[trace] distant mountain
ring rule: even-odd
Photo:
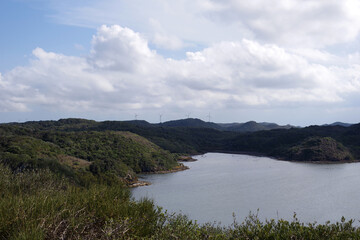
[[[210,128],[224,131],[241,132],[253,132],[266,130],[279,129],[289,129],[295,126],[288,125],[282,126],[275,123],[271,123],[265,122],[258,123],[254,121],[250,121],[245,123],[220,123],[206,122],[199,119],[193,118],[187,118],[189,119],[184,119],[165,122],[161,124],[157,124],[158,126],[169,127],[191,127],[206,128]]]
[[[321,126],[338,126],[349,127],[353,125],[354,125],[354,124],[339,122],[335,122],[330,124],[325,124]]]
[[[135,126],[142,126],[149,127],[153,125],[153,124],[150,123],[144,120],[131,120],[127,121],[123,121],[123,123],[129,123],[134,125]]]
[[[202,120],[194,118],[187,118],[189,119],[185,119],[169,121],[160,124],[156,124],[159,126],[168,127],[191,127],[206,128],[210,128],[215,129],[222,130],[222,127],[215,123],[202,121]]]
[[[258,123],[254,121],[248,121],[250,122],[242,123],[233,123],[217,124],[222,127],[223,130],[237,132],[253,132],[266,130],[279,129],[289,129],[293,127],[295,127],[290,125],[281,126],[277,124],[273,123],[261,122],[263,123]]]

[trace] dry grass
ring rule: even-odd
[[[91,162],[78,158],[67,155],[58,155],[57,158],[61,164],[67,165],[68,166],[74,169],[77,169],[86,168],[91,165]]]

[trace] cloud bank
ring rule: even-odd
[[[360,92],[360,64],[356,53],[350,57],[339,57],[322,50],[299,50],[298,48],[282,47],[276,44],[266,44],[253,40],[244,39],[237,41],[222,41],[195,52],[187,52],[184,59],[178,60],[164,57],[149,47],[148,39],[143,35],[128,28],[117,25],[102,25],[93,37],[91,50],[85,57],[68,56],[38,48],[33,50],[33,58],[27,66],[18,67],[6,73],[0,75],[0,112],[19,111],[29,111],[38,106],[49,109],[73,112],[91,111],[138,110],[155,110],[176,111],[230,109],[234,110],[247,107],[272,108],[277,107],[282,108],[334,104],[346,102],[348,98]],[[232,1],[224,1],[222,8],[226,12]]]

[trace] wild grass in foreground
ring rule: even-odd
[[[343,219],[339,222],[334,224],[306,224],[299,222],[295,217],[293,221],[277,220],[270,220],[262,223],[255,215],[249,215],[243,223],[234,222],[233,226],[223,227],[211,223],[200,225],[181,214],[169,214],[156,207],[151,200],[144,199],[137,202],[132,200],[128,189],[121,185],[109,185],[90,184],[87,188],[76,186],[65,179],[61,178],[46,170],[30,171],[14,174],[7,168],[0,165],[0,239],[360,239],[360,230],[352,225],[353,222]]]

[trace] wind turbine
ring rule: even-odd
[[[211,122],[211,116],[210,111],[209,113],[206,117],[208,118],[208,122]]]
[[[160,125],[162,122],[162,115],[164,114],[159,114]]]
[[[191,112],[185,115],[187,118],[191,118],[190,117]]]
[[[135,114],[134,117],[135,115],[135,120],[137,120],[138,114],[136,112]]]

